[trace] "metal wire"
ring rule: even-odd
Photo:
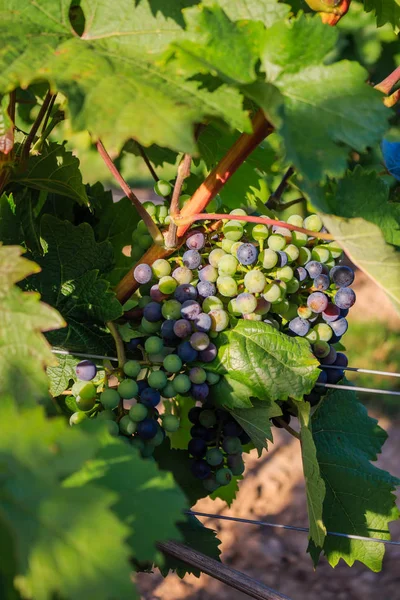
[[[88,358],[92,358],[102,360],[109,360],[114,362],[118,362],[118,358],[114,357],[100,355],[83,353],[75,352],[72,351],[55,349],[53,347],[52,351],[54,354],[65,355],[71,355],[79,357]]]
[[[336,389],[355,391],[366,393],[374,393],[379,394],[396,396],[400,396],[400,391],[383,390],[379,389],[371,388],[367,388],[349,385],[326,384],[322,383],[316,383],[315,385],[320,387]]]
[[[188,510],[186,514],[205,517],[213,519],[232,521],[242,523],[282,529],[307,533],[309,532],[309,528],[300,527],[266,522],[222,515],[204,513],[196,511]],[[390,545],[400,546],[400,541],[384,540],[379,538],[375,538],[360,536],[358,535],[327,531],[327,535],[352,539],[359,541],[364,541],[380,543]],[[390,531],[384,533],[390,534]]]
[[[360,368],[352,367],[344,367],[333,365],[320,365],[320,368],[325,369],[330,369],[356,372],[369,374],[373,374],[390,377],[400,378],[400,373],[395,373],[391,372]]]

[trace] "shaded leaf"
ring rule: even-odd
[[[232,415],[250,437],[252,442],[257,450],[260,457],[263,450],[268,448],[267,441],[273,442],[270,419],[281,415],[282,411],[278,404],[270,400],[259,401],[261,400],[252,400],[253,407],[249,408],[239,409],[240,408],[230,409]]]

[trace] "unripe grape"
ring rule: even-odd
[[[237,296],[236,300],[236,304],[237,308],[243,315],[248,314],[254,312],[257,306],[257,300],[253,294],[247,293],[242,293]]]
[[[161,277],[158,284],[160,292],[164,294],[169,295],[173,293],[177,287],[178,283],[177,283],[176,279],[170,276],[165,276]]]
[[[220,248],[215,248],[215,249],[211,251],[208,258],[210,265],[216,268],[218,267],[218,264],[221,258],[227,254]]]
[[[205,458],[208,464],[212,466],[216,466],[220,465],[223,461],[224,457],[222,453],[219,449],[215,448],[211,448],[207,450]]]
[[[229,326],[229,316],[227,312],[218,308],[217,310],[213,310],[209,312],[209,316],[211,317],[212,323],[211,327],[212,331],[221,332]]]
[[[137,384],[134,380],[130,379],[126,379],[121,381],[118,387],[118,394],[123,398],[129,399],[130,398],[137,397],[139,389]]]
[[[321,229],[323,225],[321,218],[318,215],[314,214],[310,215],[304,219],[303,226],[306,229],[311,230],[309,231],[319,232]]]
[[[234,297],[237,293],[237,284],[235,280],[231,277],[227,276],[220,276],[217,280],[217,287],[219,292],[222,296],[229,297]]]
[[[165,430],[166,431],[171,433],[175,432],[179,429],[180,425],[180,419],[173,415],[164,415],[162,418],[162,423]]]
[[[229,484],[232,479],[233,474],[232,473],[230,469],[224,467],[222,468],[217,470],[216,475],[215,473],[216,480],[221,486]]]
[[[165,370],[171,373],[175,373],[180,371],[182,367],[182,360],[175,354],[170,354],[164,358],[163,363]]]
[[[217,422],[217,419],[214,411],[212,410],[205,410],[200,413],[199,418],[199,423],[205,427],[209,428],[214,426]]]
[[[164,302],[162,306],[162,315],[165,319],[170,320],[176,320],[180,318],[181,314],[181,303],[174,299],[171,299]]]
[[[132,421],[128,415],[124,415],[121,419],[118,424],[121,432],[126,435],[132,435],[136,430],[136,423]]]
[[[252,270],[247,272],[244,279],[244,283],[249,292],[253,294],[262,292],[266,284],[266,279],[264,275],[261,271],[257,270]]]
[[[189,284],[193,279],[193,275],[192,271],[188,268],[184,266],[182,267],[177,267],[172,273],[172,277],[177,281],[179,285],[185,284]]]
[[[218,271],[219,275],[224,275],[231,276],[235,274],[237,270],[239,264],[237,260],[233,255],[227,254],[221,258],[218,264]]]
[[[129,417],[132,421],[136,423],[141,421],[145,419],[148,415],[148,410],[146,406],[142,404],[138,403],[136,405],[132,406],[130,410],[129,411]]]
[[[84,412],[80,411],[72,414],[69,420],[69,423],[71,426],[76,425],[80,423],[88,418],[87,414]]]
[[[268,248],[262,251],[259,256],[259,261],[265,269],[271,269],[277,265],[278,261],[278,255],[275,251]]]
[[[241,239],[243,235],[244,231],[242,223],[239,221],[231,220],[224,224],[223,229],[224,236],[228,239],[233,241],[237,241]]]
[[[209,296],[203,301],[202,305],[202,309],[205,313],[209,313],[214,310],[224,309],[223,308],[223,303],[220,298],[219,298],[215,296]]]
[[[153,322],[153,323],[148,321],[143,317],[141,321],[141,326],[142,330],[146,333],[151,334],[158,332],[161,328],[162,323],[161,321]]]
[[[153,273],[157,278],[161,279],[159,278],[170,275],[171,271],[171,267],[168,261],[164,259],[158,259],[153,263],[152,268]]]
[[[120,401],[120,395],[117,390],[112,389],[108,388],[101,393],[100,397],[100,401],[104,408],[112,410],[118,406]]]
[[[124,364],[123,369],[124,373],[129,377],[136,378],[139,374],[142,368],[139,362],[135,360],[129,360]]]
[[[268,247],[273,250],[276,251],[280,251],[284,249],[286,245],[286,239],[282,235],[276,234],[272,234],[268,239]]]
[[[154,186],[154,190],[156,194],[162,197],[166,197],[170,195],[172,191],[172,186],[168,181],[164,180],[158,180]]]
[[[172,384],[176,394],[185,394],[190,390],[191,386],[191,382],[188,376],[184,374],[179,374],[173,379]]]
[[[269,230],[267,226],[263,224],[256,224],[253,228],[251,234],[253,238],[257,241],[263,241],[268,238],[269,234]]]
[[[162,390],[165,386],[167,383],[167,378],[164,372],[160,370],[156,370],[158,371],[152,371],[149,376],[148,378],[148,382],[150,386],[151,387],[158,390]]]
[[[164,346],[162,339],[156,336],[152,336],[146,339],[144,346],[146,353],[151,354],[156,354],[162,351],[162,350]]]

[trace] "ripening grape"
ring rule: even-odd
[[[242,223],[239,221],[231,220],[224,224],[223,229],[224,236],[229,240],[236,241],[240,240],[243,236],[244,231]]]
[[[206,281],[201,281],[197,284],[196,288],[197,287],[198,294],[204,298],[215,295],[216,291],[216,287],[213,283]]]
[[[168,320],[170,321],[166,321],[162,324],[161,331],[161,335],[164,340],[167,344],[173,344],[179,340],[178,336],[174,333],[174,326],[176,322],[175,320]]]
[[[324,291],[328,289],[330,285],[330,281],[329,277],[324,274],[321,274],[316,277],[313,281],[313,287],[312,285],[313,290],[322,291]]]
[[[130,410],[129,411],[129,418],[133,421],[137,423],[145,419],[148,415],[148,411],[147,407],[142,404],[138,403],[136,405],[132,406]]]
[[[179,345],[177,349],[178,355],[184,363],[185,362],[192,362],[196,360],[198,356],[198,352],[192,347],[188,341],[185,341],[180,344]]]
[[[307,279],[308,275],[308,273],[305,268],[300,266],[301,267],[297,267],[294,272],[294,276],[298,279],[299,282],[303,282]]]
[[[289,322],[289,329],[294,333],[299,336],[303,337],[304,336],[309,332],[310,326],[309,322],[306,320],[300,317],[296,317]]]
[[[151,280],[152,276],[152,270],[150,266],[144,263],[137,265],[134,270],[133,274],[136,281],[141,284],[145,284],[149,282]]]
[[[202,312],[194,319],[194,324],[196,329],[201,332],[206,332],[210,331],[212,324],[212,320],[208,313]]]
[[[255,311],[257,306],[257,300],[253,294],[247,293],[242,293],[237,296],[236,301],[236,305],[241,314],[247,314],[251,313]]]
[[[76,365],[75,370],[77,378],[83,381],[89,381],[93,379],[96,375],[97,370],[95,365],[92,361],[88,360],[83,360]]]
[[[228,327],[229,323],[229,316],[227,312],[221,309],[215,309],[217,310],[212,310],[208,313],[211,319],[211,330],[218,332],[222,331]]]
[[[207,445],[205,441],[199,438],[193,438],[189,441],[188,446],[188,453],[197,458],[202,458],[205,456],[207,449]]]
[[[313,312],[318,314],[323,312],[327,308],[328,304],[328,297],[321,292],[314,292],[307,298],[307,305]]]
[[[191,235],[187,238],[186,242],[186,246],[187,246],[189,250],[198,250],[202,249],[205,245],[205,237],[203,233],[199,232]]]
[[[207,334],[205,333],[200,332],[196,332],[191,335],[191,336],[189,341],[191,345],[195,350],[200,351],[205,350],[208,346],[210,342],[210,340]]]
[[[191,390],[191,394],[194,399],[203,402],[205,401],[209,394],[209,387],[206,382],[201,384],[192,384]],[[208,349],[204,351],[202,352],[207,352]]]
[[[227,254],[221,258],[218,264],[218,271],[219,275],[226,275],[231,276],[235,274],[237,270],[238,266],[238,261],[233,255]]]
[[[197,292],[194,286],[189,284],[180,284],[176,289],[174,293],[174,298],[182,303],[188,300],[195,300],[197,297]]]
[[[288,262],[288,257],[286,253],[282,251],[277,251],[278,261],[277,266],[280,267],[284,267]]]
[[[224,456],[222,452],[217,448],[211,448],[207,450],[206,455],[205,457],[208,464],[212,466],[218,466],[223,462],[224,458]]]
[[[261,293],[266,285],[266,279],[264,274],[259,270],[252,270],[247,272],[245,276],[244,281],[245,286],[250,293]]]
[[[144,306],[143,315],[147,321],[152,322],[158,322],[162,317],[162,313],[161,306],[159,303],[151,301]]]
[[[337,353],[336,349],[332,346],[330,346],[329,353],[324,357],[320,358],[321,365],[322,364],[327,365],[331,365],[335,363],[337,357]]]
[[[205,370],[200,367],[194,367],[190,369],[189,374],[189,378],[192,383],[196,383],[199,384],[204,383],[207,379],[207,374]]]
[[[260,298],[257,298],[257,304],[256,308],[254,312],[262,316],[268,313],[271,307],[271,303],[266,300],[262,297],[258,297]]]
[[[283,251],[286,245],[286,241],[285,237],[279,234],[278,234],[273,233],[268,239],[268,243],[267,241],[268,246],[271,250],[278,251]]]
[[[159,278],[170,275],[171,271],[171,267],[168,261],[164,259],[157,259],[152,265],[152,270],[154,275],[158,278]]]
[[[171,354],[167,356],[166,356],[163,361],[163,366],[167,372],[174,373],[176,373],[180,371],[182,367],[182,360],[175,354]]]
[[[234,297],[237,293],[237,285],[236,281],[232,277],[226,276],[220,276],[217,280],[217,287],[219,292],[222,296],[229,297]]]
[[[340,314],[340,310],[337,306],[330,302],[329,302],[326,309],[322,312],[322,317],[325,321],[330,323],[335,321],[339,318]]]
[[[181,310],[181,314],[182,318],[191,321],[197,318],[202,311],[201,307],[199,303],[193,300],[188,300],[182,303]]]
[[[210,264],[211,265],[207,265],[198,272],[200,281],[205,281],[209,282],[214,283],[217,281],[218,275],[218,270]]]
[[[156,302],[160,302],[167,297],[160,290],[158,284],[155,284],[151,286],[150,293],[150,298]]]
[[[184,266],[192,270],[192,269],[196,269],[200,266],[201,262],[201,257],[200,253],[196,250],[187,250],[183,255],[182,259],[183,261]]]
[[[181,285],[182,284],[189,284],[193,279],[193,275],[191,270],[186,267],[177,267],[172,273],[173,278]]]
[[[211,473],[211,467],[206,461],[202,459],[198,459],[193,461],[191,465],[191,471],[194,477],[198,479],[203,480],[207,479]]]
[[[329,324],[335,335],[340,336],[344,335],[346,332],[348,328],[348,323],[346,319],[345,318],[341,318],[334,321],[329,323]]]
[[[305,268],[312,279],[314,279],[323,273],[323,265],[319,262],[314,260],[309,262],[305,265]]]
[[[317,340],[313,346],[313,351],[314,355],[318,358],[323,358],[327,357],[330,351],[330,346],[327,341]]]

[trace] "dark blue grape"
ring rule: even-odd
[[[76,375],[79,380],[85,381],[89,381],[93,379],[96,375],[97,369],[95,365],[92,361],[88,360],[83,360],[78,363],[75,368]]]
[[[146,379],[141,379],[136,382],[138,386],[138,391],[139,395],[142,394],[145,389],[150,388]]]
[[[201,332],[207,332],[211,329],[212,321],[211,317],[206,313],[200,313],[194,320],[194,324],[197,330]]]
[[[196,424],[199,422],[199,418],[201,411],[202,413],[202,408],[200,407],[195,406],[190,409],[188,414],[188,418],[191,423]]]
[[[341,336],[337,336],[336,334],[333,334],[330,340],[330,343],[333,345],[341,341]]]
[[[248,444],[251,440],[250,436],[244,431],[238,436],[242,444],[243,445],[244,445]]]
[[[190,284],[181,284],[175,289],[174,296],[176,300],[183,304],[186,300],[195,300],[197,297],[197,292],[194,286]]]
[[[211,362],[216,358],[217,354],[217,350],[216,346],[212,343],[211,342],[207,349],[200,352],[199,355],[200,360],[204,362]]]
[[[208,443],[215,441],[218,433],[218,428],[216,427],[211,427],[207,428],[207,436],[205,437],[205,441]]]
[[[348,358],[344,353],[340,352],[338,352],[337,355],[334,365],[336,366],[347,367],[348,365]]]
[[[249,265],[254,263],[257,261],[258,253],[257,248],[252,244],[248,243],[244,243],[238,248],[237,253],[237,258],[242,265]]]
[[[313,282],[313,288],[319,291],[324,291],[328,289],[330,285],[330,280],[328,276],[324,274],[321,274],[316,277]]]
[[[346,287],[341,287],[337,292],[334,299],[334,303],[340,308],[347,309],[351,308],[354,304],[356,300],[356,296],[354,291],[350,288]]]
[[[145,284],[151,281],[152,277],[152,270],[150,266],[144,263],[137,265],[134,270],[133,274],[136,281],[141,284]]]
[[[328,303],[328,297],[324,293],[320,292],[314,292],[307,298],[307,306],[315,313],[319,314],[326,310]]]
[[[330,365],[334,364],[335,361],[337,357],[337,353],[336,349],[332,346],[331,345],[329,353],[326,357],[322,358],[319,359],[321,364]]]
[[[330,277],[333,282],[336,286],[340,288],[349,286],[353,283],[354,279],[354,271],[349,267],[345,265],[334,266],[330,271]]]
[[[192,384],[191,390],[191,394],[194,399],[199,401],[203,401],[208,397],[209,393],[209,387],[207,383],[203,383],[201,384]]]
[[[203,233],[199,232],[195,233],[186,239],[186,246],[191,250],[198,250],[202,249],[205,245],[205,237]]]
[[[343,370],[335,369],[330,369],[328,370],[327,371],[327,382],[330,384],[337,384],[344,376],[344,372]]]
[[[161,396],[159,391],[150,387],[146,387],[140,395],[140,399],[143,404],[152,406],[153,407],[157,406],[160,402]]]
[[[288,262],[288,258],[287,254],[283,251],[277,251],[278,259],[277,267],[282,267],[286,266]]]
[[[312,279],[316,279],[315,278],[323,273],[323,266],[320,262],[316,261],[309,261],[305,266],[305,268]]]
[[[200,253],[196,250],[189,250],[184,253],[182,258],[184,266],[185,266],[191,270],[196,269],[200,266],[201,262],[201,257]]]
[[[320,372],[316,383],[327,383],[328,378],[326,370],[321,370]]]
[[[243,432],[243,430],[241,426],[235,421],[228,421],[223,427],[223,433],[225,436],[232,437],[239,437]]]
[[[143,315],[147,321],[152,322],[156,322],[161,320],[162,318],[162,308],[160,304],[156,302],[150,302],[144,307],[143,314]]]
[[[341,318],[337,320],[329,323],[332,329],[337,336],[342,336],[347,331],[348,327],[348,323],[346,319],[345,318]]]
[[[176,321],[174,320],[163,321],[161,328],[161,335],[164,340],[169,343],[175,343],[179,341],[179,339],[176,335],[174,331],[174,328]]]
[[[158,430],[158,426],[155,420],[147,418],[137,423],[137,432],[139,436],[143,439],[152,439],[156,435]]]
[[[299,317],[296,317],[289,322],[289,329],[294,333],[297,335],[302,337],[306,335],[309,331],[310,327],[310,325],[308,321]]]
[[[206,461],[202,459],[197,459],[199,460],[194,460],[191,465],[191,471],[194,476],[198,479],[203,480],[207,478],[211,473],[211,468]]]
[[[198,294],[204,298],[211,296],[214,296],[216,292],[216,287],[213,282],[203,281],[199,281],[199,282],[196,287],[197,287]]]
[[[192,331],[191,322],[185,319],[180,319],[175,322],[175,323],[173,327],[173,330],[176,336],[182,339],[190,335]]]
[[[180,357],[183,362],[191,362],[195,361],[198,357],[198,352],[194,349],[192,347],[189,342],[190,341],[185,341],[180,344],[179,345],[177,349],[178,356]]]
[[[207,445],[204,439],[198,438],[193,438],[189,441],[188,446],[188,450],[191,455],[197,458],[202,458],[205,456],[207,449]]]
[[[208,438],[208,432],[207,428],[199,424],[195,424],[190,430],[190,434],[192,438],[199,438],[205,440]]]
[[[294,272],[294,276],[298,279],[298,281],[302,282],[306,280],[308,276],[308,274],[307,270],[303,267],[299,266],[301,267],[297,267]]]
[[[340,308],[340,316],[343,317],[347,317],[349,313],[349,309],[348,308],[346,309]]]
[[[337,320],[341,314],[340,308],[330,302],[329,302],[326,309],[322,312],[322,317],[326,322],[331,323]]]
[[[309,394],[304,396],[304,400],[310,403],[311,406],[315,406],[316,405],[320,402],[321,398],[321,395],[315,391],[313,391]]]
[[[198,317],[202,310],[200,304],[193,300],[187,300],[182,304],[181,309],[181,314],[182,318],[187,319],[191,321]]]
[[[127,344],[127,349],[131,351],[135,351],[138,347],[140,345],[144,343],[144,339],[140,337],[136,338],[134,338],[130,340]]]

